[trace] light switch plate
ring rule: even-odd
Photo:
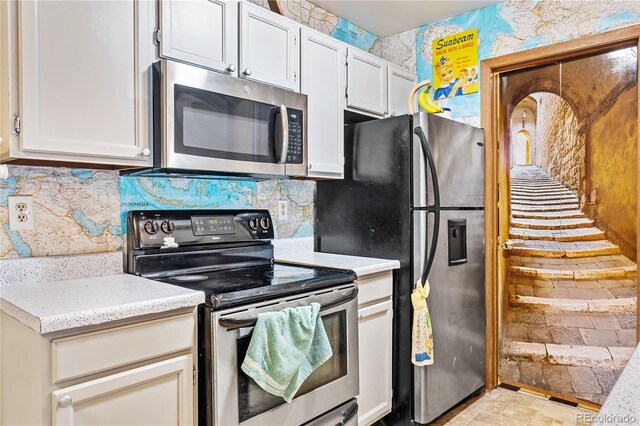
[[[33,196],[10,196],[8,199],[9,230],[15,231],[22,230],[30,230],[35,228],[34,224],[35,218],[33,212]]]

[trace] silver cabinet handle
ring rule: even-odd
[[[388,117],[388,111],[385,111],[384,113],[384,117]]]
[[[72,400],[71,396],[67,395],[62,397],[58,400],[58,407],[61,408],[67,408],[72,405]]]
[[[227,69],[227,71],[231,73],[236,71],[236,66],[233,64],[229,64],[226,69]]]
[[[149,157],[151,153],[151,152],[149,148],[145,148],[141,151],[141,155],[144,157]]]
[[[253,73],[252,72],[250,68],[246,68],[243,72],[244,75],[249,76]]]
[[[310,162],[308,165],[308,169],[311,170],[312,169],[312,165]]]

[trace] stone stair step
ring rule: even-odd
[[[524,198],[512,197],[511,201],[513,205],[514,204],[524,205],[531,206],[544,206],[561,205],[572,204],[577,205],[578,201],[577,197],[568,198],[564,199],[544,200],[538,200],[534,198]]]
[[[563,201],[565,202],[570,201],[577,205],[578,201],[578,197],[572,194],[570,195],[533,195],[525,194],[527,195],[522,195],[511,193],[511,202],[514,203],[526,204],[529,203],[548,203],[551,201]]]
[[[613,298],[584,300],[574,299],[567,299],[549,298],[534,296],[524,296],[516,295],[509,298],[509,304],[515,307],[524,308],[546,312],[552,311],[563,312],[636,312],[636,298]]]
[[[554,229],[540,229],[516,228],[510,228],[510,238],[514,238],[526,240],[529,239],[548,241],[570,242],[575,241],[586,241],[601,240],[605,239],[605,233],[595,227],[589,228],[563,229],[556,230]]]
[[[603,299],[623,299],[635,296],[637,288],[627,287],[616,288],[625,291],[618,293],[621,297],[616,297],[610,289],[601,287],[596,280],[589,281],[589,288],[579,287],[580,281],[570,280],[538,280],[539,285],[544,282],[545,287],[540,286],[533,283],[531,285],[521,284],[509,284],[509,294],[513,297],[521,296],[530,297],[540,297],[546,299],[594,300]],[[550,284],[550,287],[545,286]]]
[[[554,211],[545,211],[541,212],[527,211],[518,211],[512,208],[512,218],[535,219],[549,219],[582,218],[586,217],[580,210],[576,209],[572,210]]]
[[[512,211],[520,213],[521,212],[555,212],[572,210],[573,211],[578,210],[579,208],[578,204],[551,205],[545,206],[534,206],[512,203]]]
[[[527,188],[532,187],[534,188],[539,187],[560,187],[567,188],[562,185],[556,182],[545,180],[536,181],[526,180],[514,180],[512,179],[509,184],[513,187],[522,187]]]
[[[512,255],[533,257],[556,258],[581,258],[606,255],[616,255],[621,254],[620,248],[606,240],[601,240],[597,241],[586,241],[580,243],[603,242],[607,245],[579,248],[563,248],[562,246],[545,248],[544,246],[539,247],[522,245],[516,243],[512,251]],[[547,241],[530,240],[527,242],[542,243]]]
[[[523,190],[523,191],[530,190],[543,191],[541,190],[554,191],[565,191],[569,189],[559,184],[541,184],[529,185],[515,184],[511,184],[510,188],[512,191],[516,191]]]
[[[511,221],[511,226],[517,228],[540,229],[546,229],[550,230],[555,229],[572,229],[593,227],[593,221],[587,218],[571,218],[567,219],[553,219],[549,220],[541,219],[515,219]]]
[[[539,268],[523,266],[509,266],[509,275],[532,277],[547,279],[589,280],[596,279],[619,278],[631,277],[635,275],[636,269],[635,265],[628,267],[620,267],[595,269],[573,270]]]
[[[635,348],[631,347],[612,347],[577,345],[565,345],[549,343],[533,343],[513,341],[504,348],[503,353],[511,359],[539,362],[547,361],[552,364],[568,366],[583,367],[621,367],[625,366],[632,355]]]
[[[522,197],[535,198],[542,198],[551,199],[569,197],[576,197],[578,196],[574,193],[563,191],[516,191],[512,190],[510,194],[512,198]]]

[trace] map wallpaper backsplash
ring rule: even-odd
[[[122,250],[126,211],[137,208],[269,208],[273,215],[277,237],[282,238],[313,236],[315,183],[311,181],[279,180],[254,182],[229,180],[119,177],[116,171],[17,166],[9,166],[10,178],[0,182],[0,258],[61,255]],[[285,16],[417,73],[420,80],[432,79],[431,44],[434,39],[473,28],[479,28],[479,60],[572,39],[613,29],[640,23],[640,1],[600,1],[512,0],[387,37],[379,37],[305,0],[277,0]],[[11,195],[34,195],[36,229],[18,232],[8,230],[7,199]],[[476,126],[480,124],[480,93],[475,93],[438,102],[452,109],[451,117]],[[275,213],[280,200],[289,202],[288,219],[280,221]],[[249,0],[268,9],[267,0]],[[587,81],[595,76],[584,76]]]
[[[41,167],[9,166],[10,178],[0,181],[0,258],[62,255],[117,251],[122,250],[127,211],[135,209],[208,208],[264,208],[271,210],[277,238],[306,237],[313,236],[315,182],[290,180],[246,181],[182,178],[120,177],[117,171]],[[32,195],[34,200],[35,230],[9,231],[7,205],[7,197],[13,195]],[[288,201],[288,218],[281,221],[276,213],[280,201]]]

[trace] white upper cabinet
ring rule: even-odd
[[[416,83],[417,76],[414,74],[404,69],[391,64],[388,64],[388,103],[389,107],[388,111],[390,116],[395,116],[409,113],[408,102],[408,94]]]
[[[246,2],[240,2],[240,66],[237,74],[243,78],[252,79],[299,92],[300,47],[299,47],[300,25],[289,19],[271,12],[259,6]]]
[[[301,34],[301,92],[308,95],[307,126],[308,154],[308,177],[331,177],[342,178],[344,174],[344,129],[346,45],[333,38],[313,30],[303,28]]]
[[[153,31],[155,19],[154,3],[146,1],[55,1],[19,1],[18,15],[20,104],[19,108],[20,126],[18,146],[13,145],[9,157],[102,164],[143,166],[150,165],[149,132],[149,68],[154,58]]]
[[[237,76],[238,56],[238,2],[233,0],[161,0],[160,5],[160,56],[185,62]]]
[[[387,63],[378,57],[357,49],[349,47],[347,65],[348,70],[347,77],[347,106],[353,108],[359,109],[379,115],[388,115],[387,105],[388,101],[387,84]]]

